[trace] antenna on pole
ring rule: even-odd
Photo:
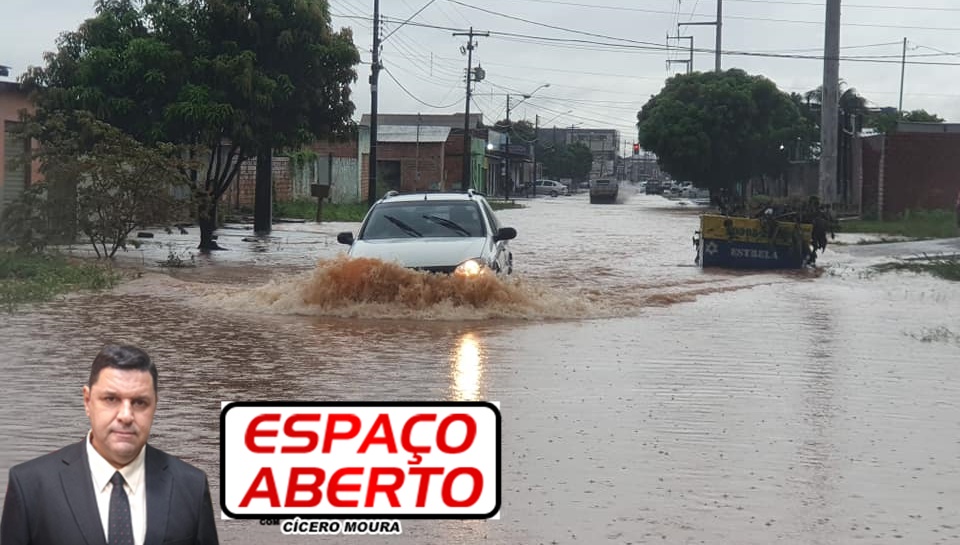
[[[470,145],[470,133],[471,127],[470,121],[471,83],[473,79],[472,58],[472,53],[476,46],[473,40],[474,36],[489,36],[489,32],[475,32],[472,25],[467,33],[454,33],[453,36],[468,36],[468,43],[460,48],[462,54],[466,54],[468,58],[466,73],[466,89],[465,110],[464,129],[463,152],[462,157],[463,165],[461,185],[461,190],[465,191],[471,187],[472,159],[472,151]],[[482,68],[479,73],[476,81],[480,81],[483,77]]]

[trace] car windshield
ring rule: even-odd
[[[438,237],[480,237],[486,234],[478,205],[472,201],[440,201],[418,200],[379,203],[372,211],[359,237],[366,240],[407,238]]]

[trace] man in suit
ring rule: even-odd
[[[157,369],[145,352],[133,346],[109,345],[102,349],[93,362],[88,383],[83,389],[85,409],[92,428],[83,440],[52,453],[11,468],[0,527],[0,545],[86,544],[92,545],[216,545],[218,541],[208,483],[204,472],[147,444],[157,404]]]

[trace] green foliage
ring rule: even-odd
[[[506,119],[495,122],[494,129],[498,131],[508,131],[512,142],[515,143],[531,143],[536,141],[536,129],[532,123],[526,120],[514,120],[508,121]]]
[[[33,185],[23,190],[17,200],[7,206],[0,221],[0,243],[15,247],[19,253],[24,254],[37,253],[41,252],[51,243],[50,218],[51,207],[47,198],[46,183]]]
[[[85,21],[76,31],[64,33],[58,40],[56,52],[45,54],[45,67],[31,69],[24,82],[36,91],[38,119],[43,120],[48,112],[84,110],[148,145],[166,141],[189,149],[189,158],[203,158],[204,168],[189,168],[199,209],[202,248],[211,245],[219,201],[237,175],[241,163],[262,149],[290,149],[316,137],[352,131],[350,89],[360,57],[349,30],[333,31],[326,0],[260,0],[252,3],[229,0],[186,1],[158,0],[98,0],[96,16]]]
[[[900,114],[895,110],[891,108],[880,112],[874,113],[868,116],[865,122],[865,126],[876,129],[879,132],[886,134],[892,133],[896,128],[898,121],[915,122],[919,122],[942,123],[944,120],[935,114],[929,113],[925,110],[914,110]]]
[[[28,132],[42,144],[35,156],[40,160],[46,186],[71,187],[75,198],[76,222],[80,231],[87,235],[99,257],[113,257],[119,248],[126,248],[128,235],[137,228],[171,223],[182,216],[187,199],[177,197],[177,189],[183,196],[189,180],[183,175],[183,164],[173,147],[162,145],[151,147],[145,146],[117,128],[96,119],[87,112],[79,111],[71,114],[47,112],[42,122],[31,122]],[[48,204],[39,199],[35,204],[38,210],[49,209]]]
[[[781,150],[804,135],[808,128],[794,101],[765,78],[734,69],[723,72],[695,73],[671,77],[660,93],[649,100],[638,114],[638,127],[641,146],[656,153],[661,167],[675,179],[690,180],[697,186],[713,190],[732,189],[736,183],[762,175],[779,176],[788,163],[788,154]]]
[[[593,160],[592,153],[588,146],[580,141],[570,145],[561,145],[554,147],[541,148],[537,153],[538,160],[543,164],[544,175],[553,178],[569,178],[575,181],[586,181],[592,168]]]
[[[308,150],[301,150],[287,154],[292,164],[299,167],[309,164],[317,160],[318,156],[316,152],[306,149]]]
[[[41,254],[35,255],[26,255],[9,252],[0,252],[0,308],[13,313],[22,304],[49,300],[59,294],[78,289],[98,290],[112,287],[119,281],[119,276],[109,266],[72,263],[62,256]]]
[[[909,210],[897,218],[889,221],[859,220],[843,221],[843,228],[845,232],[861,233],[873,233],[902,236],[916,238],[947,238],[959,236],[955,213],[951,210]]]
[[[321,221],[328,221],[358,222],[362,220],[368,209],[367,204],[340,204],[323,203]],[[316,219],[317,203],[315,199],[298,199],[296,200],[276,203],[276,216],[280,218],[301,219],[312,221]]]
[[[928,273],[946,280],[955,281],[960,281],[960,258],[954,257],[947,258],[934,258],[919,260],[904,260],[891,263],[887,263],[873,266],[878,272],[898,271],[907,271],[919,273]]]

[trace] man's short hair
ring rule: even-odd
[[[120,370],[128,370],[149,372],[153,380],[154,391],[157,392],[158,380],[158,370],[146,352],[141,349],[131,345],[122,345],[110,344],[103,347],[93,361],[88,382],[90,389],[97,381],[101,370],[108,367]]]

